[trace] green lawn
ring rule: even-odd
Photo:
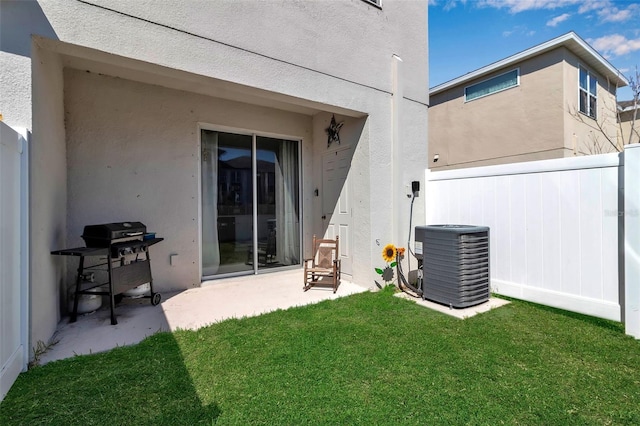
[[[496,310],[462,321],[418,306],[384,290],[240,320],[231,320],[196,331],[157,334],[132,347],[118,348],[110,352],[64,360],[33,369],[20,377],[0,407],[0,424],[120,425],[131,424],[231,424],[235,425],[278,424],[449,425],[472,424],[492,425],[503,424],[539,425],[640,424],[640,343],[624,334],[622,325],[517,301]]]

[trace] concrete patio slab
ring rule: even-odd
[[[335,295],[329,287],[317,286],[305,292],[302,289],[303,273],[300,269],[257,275],[246,276],[206,282],[200,287],[176,293],[163,293],[163,302],[157,306],[152,306],[148,298],[125,299],[116,307],[117,325],[111,325],[108,305],[90,314],[80,315],[75,323],[69,323],[67,317],[60,323],[53,339],[55,343],[40,357],[39,364],[43,364],[77,355],[101,352],[120,346],[132,345],[159,331],[172,331],[180,329],[197,329],[226,319],[253,316],[276,310],[305,305],[367,291],[364,287],[342,280]]]
[[[427,300],[425,300],[411,296],[403,292],[399,292],[394,296],[413,301],[419,305],[460,319],[464,319],[472,317],[478,314],[483,313],[510,303],[509,301],[502,299],[490,297],[488,301],[478,305],[466,308],[457,309],[453,308]]]

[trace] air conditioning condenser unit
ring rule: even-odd
[[[422,285],[422,298],[456,308],[463,308],[476,305],[488,301],[490,293],[489,248],[489,228],[484,226],[460,225],[430,225],[415,227],[415,252],[422,269],[423,276]]]

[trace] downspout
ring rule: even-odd
[[[392,240],[391,242],[397,245],[401,244],[402,238],[400,234],[400,209],[403,204],[401,187],[402,189],[401,175],[402,169],[399,156],[400,136],[399,122],[400,118],[400,107],[403,96],[402,87],[402,59],[398,56],[394,54],[392,58],[392,129],[391,152],[392,184],[391,190],[392,210],[391,222]]]

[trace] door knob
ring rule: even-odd
[[[325,220],[326,219],[326,215],[322,215],[322,219]]]

